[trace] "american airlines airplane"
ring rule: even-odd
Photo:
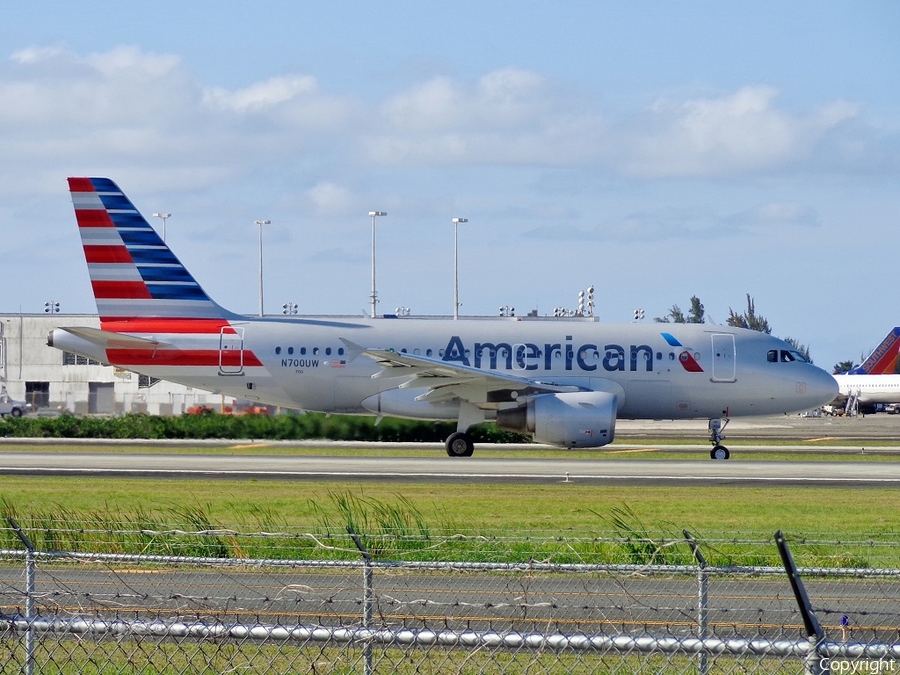
[[[852,369],[846,373],[833,375],[839,386],[838,402],[855,398],[862,412],[874,412],[876,404],[900,403],[900,374],[898,374],[900,358],[900,327],[894,327],[879,345],[860,366]]]
[[[138,373],[265,404],[336,414],[362,414],[457,422],[457,431],[446,440],[446,453],[455,458],[473,455],[471,427],[491,419],[502,429],[530,434],[539,442],[567,448],[601,447],[614,441],[616,419],[708,419],[712,459],[729,459],[721,431],[731,417],[796,412],[816,407],[833,400],[838,390],[833,376],[810,364],[785,341],[758,332],[703,324],[606,324],[568,320],[365,318],[252,317],[231,313],[212,300],[114,182],[106,178],[74,177],[68,181],[102,327],[61,327],[50,332],[49,345]]]

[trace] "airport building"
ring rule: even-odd
[[[173,415],[181,414],[193,406],[206,406],[216,410],[236,404],[233,398],[140,375],[65,352],[47,345],[47,337],[51,330],[60,326],[82,326],[99,328],[99,317],[94,315],[32,314],[0,314],[0,387],[5,387],[10,398],[32,404],[37,411],[67,411],[77,414],[123,414],[128,412]]]

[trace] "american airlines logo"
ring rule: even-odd
[[[652,346],[645,344],[624,346],[612,343],[600,346],[592,343],[574,344],[572,336],[566,336],[565,342],[537,344],[531,343],[475,342],[469,348],[459,336],[452,336],[443,351],[442,361],[461,364],[467,367],[530,371],[549,371],[556,370],[593,372],[600,370],[608,372],[641,371],[652,372],[657,355]],[[671,347],[682,347],[678,360],[687,372],[704,372],[698,361],[699,354],[683,347],[673,336],[664,332],[664,338]]]

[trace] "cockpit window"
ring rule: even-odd
[[[769,350],[767,353],[767,361],[770,363],[783,362],[781,363],[796,362],[809,363],[808,359],[798,352],[794,350]]]

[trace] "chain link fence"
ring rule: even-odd
[[[143,536],[206,542],[210,555],[164,555],[35,550],[28,532],[10,525],[22,545],[0,551],[0,673],[398,673],[699,673],[900,672],[900,569],[794,566],[790,550],[781,556],[775,542],[746,542],[752,558],[768,547],[782,565],[717,565],[706,558],[724,543],[694,542],[688,533],[683,541],[655,542],[646,550],[651,560],[678,546],[686,561],[618,564],[457,560],[391,560],[372,552],[384,538],[344,537],[339,551],[351,559],[309,560],[240,557],[216,547],[212,532],[142,532]],[[278,544],[298,534],[230,533],[236,540],[264,538]],[[40,533],[41,538],[66,539],[62,530]],[[625,537],[618,545],[648,545]],[[790,542],[792,550],[803,551],[804,540]],[[435,543],[420,542],[418,557]],[[320,543],[321,553],[335,550]]]

